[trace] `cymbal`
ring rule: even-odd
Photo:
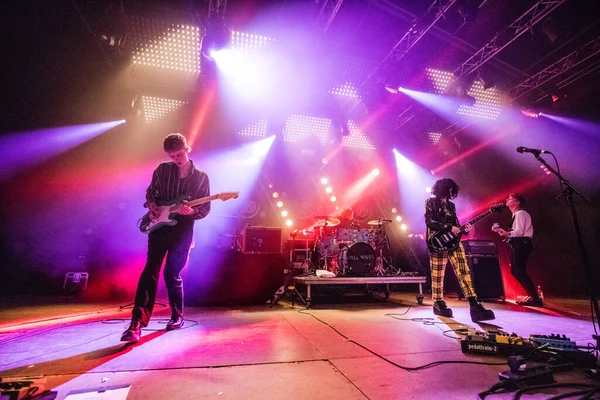
[[[325,216],[316,216],[312,218],[316,221],[317,221],[316,225],[321,226],[326,226],[324,225],[331,226],[335,226],[340,224],[340,220],[339,219],[335,217]]]
[[[393,220],[385,219],[379,219],[375,220],[372,220],[367,222],[368,225],[381,225],[389,223],[393,222],[391,221]]]

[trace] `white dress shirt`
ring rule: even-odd
[[[526,210],[519,209],[513,213],[514,220],[511,227],[510,236],[511,238],[516,237],[526,237],[533,238],[533,227],[530,214]]]

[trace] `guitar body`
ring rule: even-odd
[[[456,234],[450,231],[451,232],[437,232],[433,233],[429,240],[429,247],[436,252],[452,251],[458,248],[463,233]]]
[[[175,206],[181,203],[185,200],[186,196],[180,196],[170,201],[158,203],[159,209],[159,215],[155,220],[151,220],[149,211],[141,219],[139,228],[142,233],[148,234],[164,226],[172,226],[177,224],[177,220],[173,219],[176,214],[175,210],[178,209]],[[239,196],[239,192],[224,192],[221,193],[201,198],[189,201],[184,203],[190,207],[194,207],[217,199],[224,201],[237,198]]]
[[[173,226],[177,224],[177,221],[173,219],[175,214],[171,213],[170,210],[171,206],[175,205],[183,201],[185,197],[181,196],[171,201],[166,203],[162,203],[159,207],[159,215],[157,219],[153,221],[150,218],[150,212],[146,213],[142,218],[140,225],[140,231],[143,233],[149,233],[154,231],[164,226]]]
[[[482,220],[489,215],[500,212],[507,207],[503,204],[496,204],[491,206],[489,210],[479,215],[460,227],[460,233],[435,231],[431,233],[427,239],[427,243],[430,250],[434,252],[438,252],[451,251],[455,250],[459,247],[461,238],[465,231],[465,227],[470,224],[472,225]]]

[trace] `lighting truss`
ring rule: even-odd
[[[454,75],[458,78],[474,72],[524,33],[530,31],[530,29],[542,20],[567,0],[539,0],[535,5],[528,10],[502,32],[497,34],[479,50],[454,71]]]
[[[457,0],[435,0],[423,16],[412,24],[407,31],[394,46],[381,63],[382,65],[388,61],[398,61],[404,57],[410,50],[437,22],[452,6]]]
[[[365,80],[361,86],[361,90],[377,75],[378,71],[383,70],[389,63],[401,60],[415,45],[437,22],[452,6],[457,0],[435,0],[423,16],[411,25],[408,30],[400,39],[369,76]]]
[[[324,0],[319,13],[317,17],[316,23],[319,29],[325,34],[333,21],[343,2],[343,0]]]
[[[553,79],[579,65],[600,52],[600,36],[599,36],[546,68],[520,83],[510,91],[511,101],[518,99],[527,93],[542,86]],[[567,79],[569,83],[561,85],[564,86],[574,81],[571,79]]]
[[[225,13],[227,4],[227,0],[209,0],[208,11],[208,15],[214,14],[218,13],[223,14]]]

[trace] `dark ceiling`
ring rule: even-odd
[[[90,110],[89,105],[98,102],[97,93],[122,65],[123,56],[97,38],[102,32],[114,29],[115,21],[124,15],[137,15],[200,23],[206,14],[206,1],[109,1],[71,0],[67,1],[26,1],[10,2],[4,6],[5,49],[2,68],[5,85],[0,131],[6,132],[102,119],[102,112]],[[314,21],[324,0],[282,1],[229,1],[227,11],[228,22],[239,29],[255,20],[265,10],[279,19],[281,28],[311,30],[319,40],[341,53],[366,59],[373,65],[377,65],[406,31],[415,19],[424,15],[431,1],[415,0],[345,0],[326,34],[314,33]],[[480,69],[496,79],[499,86],[509,89],[521,81],[543,69],[600,35],[600,3],[592,1],[567,0],[555,11],[512,43]],[[394,69],[415,71],[430,66],[452,70],[456,68],[533,5],[538,0],[458,0],[454,6],[410,51]],[[565,100],[554,106],[567,113],[594,117],[599,105],[598,97],[600,64],[597,56],[555,80],[560,81],[580,70],[581,78],[575,80],[562,89]],[[535,91],[522,101],[532,103],[540,99],[542,91]],[[545,85],[543,89],[548,91],[553,85]]]

